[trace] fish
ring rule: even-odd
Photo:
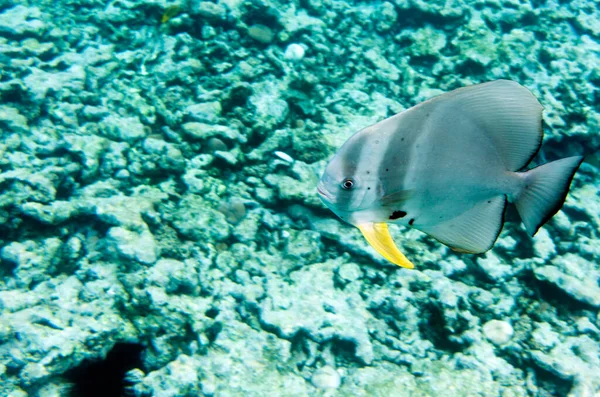
[[[174,4],[167,7],[161,17],[161,24],[165,24],[177,15],[179,14],[181,8],[178,4]]]
[[[316,190],[323,203],[342,220],[357,227],[371,247],[389,261],[404,268],[415,268],[414,264],[396,247],[387,224],[398,224],[419,230],[459,253],[481,254],[492,248],[503,227],[505,210],[509,203],[515,206],[527,233],[532,236],[562,207],[576,171],[583,160],[583,156],[571,156],[527,169],[540,149],[543,137],[542,105],[527,88],[512,80],[497,80],[464,87],[437,96],[357,132],[344,143],[326,166]]]

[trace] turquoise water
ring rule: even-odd
[[[333,0],[269,1],[20,1],[0,1],[0,396],[403,396],[600,396],[600,202],[598,173],[600,138],[600,11],[596,1],[428,1],[350,2]],[[339,221],[320,201],[315,188],[327,162],[352,133],[439,94],[464,86],[499,79],[513,79],[531,90],[544,107],[544,145],[534,164],[578,154],[588,155],[576,175],[563,208],[531,239],[511,210],[495,248],[480,256],[457,253],[417,230],[390,227],[397,244],[416,266],[413,271],[390,264],[366,244],[358,229]]]

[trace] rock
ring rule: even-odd
[[[384,33],[388,31],[393,28],[397,21],[398,15],[392,3],[384,2],[378,6],[372,17],[376,27],[377,31]]]
[[[27,118],[21,114],[17,108],[4,105],[0,105],[0,124],[4,124],[11,130],[18,132],[24,132],[29,129],[28,124]]]
[[[287,117],[289,113],[289,107],[286,101],[280,98],[273,83],[268,83],[255,88],[253,93],[249,99],[249,103],[255,110],[257,116],[267,128],[271,128],[283,122]]]
[[[196,295],[198,288],[198,276],[191,262],[186,263],[171,259],[160,259],[148,270],[148,281],[155,285],[162,287],[169,294],[187,294]]]
[[[577,13],[578,14],[575,20],[576,25],[580,28],[585,32],[588,33],[597,38],[600,37],[600,23],[598,20],[600,14],[596,8],[593,13],[594,14],[582,11]]]
[[[215,152],[220,151],[227,151],[228,147],[227,146],[221,139],[214,137],[211,138],[207,140],[207,146],[211,151]]]
[[[186,115],[187,115],[194,120],[201,122],[214,123],[219,119],[222,110],[221,103],[216,101],[214,102],[209,102],[196,104],[188,106],[185,110]]]
[[[15,388],[11,388],[7,395],[11,397],[27,397],[30,395],[21,389],[16,387]]]
[[[80,65],[74,65],[63,72],[49,72],[33,67],[31,69],[31,73],[24,78],[23,82],[32,95],[35,100],[40,100],[44,99],[49,91],[54,92],[62,92],[64,95],[66,90],[78,93],[83,90],[86,73],[84,68]]]
[[[320,368],[314,372],[311,378],[311,382],[316,388],[323,389],[337,389],[341,384],[341,377],[339,373],[333,368],[329,366],[325,366]]]
[[[480,16],[471,19],[464,30],[452,38],[451,43],[455,47],[460,49],[460,51],[464,56],[468,60],[485,67],[491,64],[496,58],[498,54],[498,37],[487,28],[487,26]]]
[[[493,251],[488,251],[484,257],[480,257],[476,259],[477,266],[492,280],[499,282],[506,279],[511,277],[515,270],[513,265],[509,265],[501,262],[499,257],[495,255]]]
[[[82,179],[86,181],[95,176],[98,171],[102,157],[109,143],[107,139],[94,135],[87,135],[65,134],[63,138],[63,147],[69,152],[81,158],[81,165],[83,169],[82,175]],[[113,145],[113,150],[107,154],[106,158],[109,163],[117,150]],[[121,164],[127,164],[124,156]],[[126,147],[120,147],[124,150]]]
[[[275,131],[258,147],[249,153],[247,157],[249,160],[256,161],[260,161],[264,159],[279,148],[286,146],[290,144],[291,138],[289,132],[285,130],[280,129]]]
[[[185,169],[185,160],[180,150],[174,144],[166,142],[162,139],[150,138],[146,138],[142,145],[144,154],[137,151],[129,155],[129,161],[134,162],[137,160],[143,163],[142,168],[146,172],[156,172],[160,170],[172,173],[182,173]]]
[[[173,227],[186,238],[196,241],[201,241],[205,242],[225,240],[230,234],[230,226],[226,219],[225,215],[209,206],[201,198],[187,196],[180,204],[174,214]]]
[[[122,117],[111,114],[103,119],[100,123],[100,127],[106,137],[119,141],[131,142],[145,137],[147,133],[139,118],[134,116],[128,117]]]
[[[196,12],[201,16],[206,18],[212,21],[222,21],[226,19],[227,10],[224,6],[219,3],[214,3],[206,1],[201,1],[198,5],[198,7],[191,10],[191,12]]]
[[[294,43],[292,43],[286,47],[286,49],[284,53],[284,58],[291,61],[297,61],[301,60],[304,56],[305,55],[305,51],[304,47],[298,44]]]
[[[246,138],[241,135],[237,130],[227,126],[214,125],[196,122],[190,122],[182,125],[184,132],[191,138],[202,140],[209,139],[215,137],[223,140],[236,141],[242,143],[246,142]]]
[[[51,276],[56,274],[58,265],[62,262],[61,251],[62,241],[57,238],[49,238],[38,241],[30,240],[26,240],[22,242],[12,242],[4,246],[0,252],[0,257],[4,263],[9,265],[12,269],[11,273],[17,286],[29,288],[29,286],[39,283]]]
[[[583,334],[585,333],[598,335],[599,333],[600,335],[600,330],[586,317],[580,317],[576,322],[576,327],[578,331],[579,332]]]
[[[560,343],[560,339],[558,334],[552,330],[551,324],[545,323],[537,323],[536,328],[531,335],[532,337],[531,344],[534,349],[548,350]]]
[[[237,197],[233,197],[224,201],[219,205],[218,210],[225,215],[226,219],[229,223],[236,224],[240,222],[245,217],[246,213],[246,208],[243,200]]]
[[[313,188],[318,181],[317,176],[311,171],[309,166],[297,160],[291,169],[296,173],[297,177],[295,178],[285,175],[273,174],[265,176],[264,181],[266,185],[276,188],[280,199],[294,201],[300,201],[315,207],[322,208],[319,199],[313,193]]]
[[[53,175],[40,173],[31,172],[25,168],[16,168],[18,169],[0,173],[0,182],[7,186],[7,191],[11,191],[10,186],[17,196],[13,198],[15,203],[19,203],[29,200],[41,203],[47,203],[53,201],[56,197],[56,188],[53,182],[49,177],[53,179]]]
[[[557,345],[548,353],[540,351],[533,351],[531,355],[535,365],[562,379],[570,379],[574,381],[570,395],[586,395],[581,393],[581,389],[589,389],[590,386],[600,384],[600,375],[595,370],[600,364],[600,350],[597,343],[587,335],[582,336],[572,337],[565,338],[564,342]]]
[[[37,39],[33,38],[29,38],[22,41],[22,47],[27,51],[37,56],[45,54],[55,49],[54,43],[40,43]]]
[[[269,44],[273,41],[274,35],[273,31],[268,27],[264,25],[260,24],[256,24],[249,27],[247,32],[250,37],[255,40],[261,43],[265,44]]]
[[[372,343],[368,335],[368,322],[371,316],[362,305],[355,305],[361,300],[357,292],[347,292],[336,290],[333,286],[333,269],[336,263],[328,262],[300,268],[289,275],[290,283],[272,277],[267,281],[266,292],[266,297],[260,304],[260,315],[261,322],[276,330],[281,337],[291,339],[300,332],[308,333],[310,339],[316,342],[330,340],[347,341],[354,346],[352,359],[368,364],[372,362],[374,353]]]
[[[238,164],[239,160],[239,150],[235,149],[231,151],[216,151],[214,154],[215,158],[218,158],[225,161],[228,164],[233,166],[237,164]]]
[[[42,14],[41,10],[37,7],[26,7],[22,5],[18,5],[7,10],[0,14],[0,32],[18,36],[26,34],[35,34],[40,35],[46,26],[46,24],[41,20]]]
[[[446,46],[447,42],[446,35],[442,32],[431,27],[425,27],[418,30],[409,36],[406,37],[411,39],[414,43],[410,46],[410,50],[416,57],[431,56],[429,57],[439,58],[441,54],[441,50]]]
[[[533,248],[536,255],[537,256],[545,260],[547,260],[556,254],[556,248],[554,243],[546,228],[541,228],[536,234],[535,238],[533,240]]]
[[[151,264],[155,262],[157,258],[157,249],[155,241],[152,234],[147,229],[140,232],[134,232],[122,227],[113,227],[108,231],[107,238],[107,247],[110,252],[115,252],[127,259],[134,260],[144,264]]]
[[[235,237],[241,242],[250,243],[256,240],[256,237],[259,230],[261,218],[261,210],[252,210],[234,227],[232,232]]]
[[[543,266],[534,269],[534,275],[538,280],[550,283],[555,287],[563,291],[574,299],[595,307],[600,307],[600,287],[595,279],[589,277],[581,278],[570,275],[563,272],[558,268],[554,266]]]
[[[405,12],[420,12],[434,16],[446,20],[451,20],[459,18],[469,11],[468,9],[460,6],[458,1],[454,0],[447,2],[434,2],[423,0],[394,0],[394,2],[398,8]]]
[[[317,18],[312,16],[302,7],[298,7],[296,10],[292,9],[291,12],[279,13],[278,22],[284,27],[284,31],[279,36],[284,41],[292,34],[301,31],[320,31],[325,25],[323,18]],[[327,47],[323,45],[318,46],[322,49]]]
[[[362,277],[362,272],[360,268],[357,264],[353,263],[346,263],[342,265],[337,269],[337,274],[338,278],[341,283],[346,284],[359,279]]]
[[[27,202],[21,205],[20,209],[22,213],[42,223],[55,225],[62,223],[78,213],[77,206],[70,202],[62,201],[53,201],[50,205],[46,205],[35,202]]]
[[[400,77],[400,72],[396,66],[391,63],[379,52],[375,49],[370,49],[364,54],[365,58],[371,63],[374,68],[376,74],[381,80],[392,81],[397,81]]]
[[[482,329],[485,337],[491,342],[495,345],[499,346],[508,343],[511,339],[514,332],[512,327],[509,322],[504,321],[494,320],[490,320],[483,325]]]
[[[284,250],[286,256],[292,258],[296,261],[309,263],[317,261],[320,258],[322,246],[320,235],[318,232],[303,230],[298,232],[292,231],[291,235],[286,242]]]

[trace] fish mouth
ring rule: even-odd
[[[322,198],[330,202],[332,202],[334,201],[334,197],[325,189],[322,183],[319,183],[317,186],[317,192],[321,198]]]

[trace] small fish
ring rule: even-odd
[[[163,24],[167,22],[177,15],[180,11],[180,6],[176,4],[170,6],[166,8],[161,18],[161,24]]]
[[[395,246],[388,229],[388,223],[397,223],[420,230],[456,251],[464,253],[483,253],[493,246],[503,226],[506,203],[515,204],[527,231],[531,236],[562,207],[575,172],[583,160],[582,156],[567,157],[522,172],[537,153],[542,143],[542,106],[529,90],[513,81],[499,80],[461,88],[441,95],[357,132],[345,142],[328,165],[317,187],[318,194],[326,205],[343,220],[359,228],[370,245],[389,261],[403,267],[415,267]]]

